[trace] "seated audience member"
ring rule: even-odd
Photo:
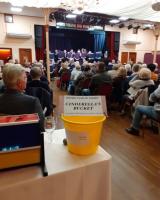
[[[151,73],[151,80],[156,81],[154,82],[158,81],[158,74],[155,73],[156,65],[154,64],[149,64],[148,63],[147,68],[150,69]]]
[[[139,134],[140,123],[143,116],[144,115],[145,115],[150,118],[152,118],[158,120],[160,119],[160,102],[159,104],[160,100],[160,84],[159,87],[150,95],[149,100],[149,101],[154,103],[154,106],[148,106],[138,105],[135,110],[133,118],[131,127],[126,129],[127,133],[138,136]]]
[[[122,64],[118,65],[120,64],[115,64],[112,66],[112,70],[110,70],[108,71],[108,75],[110,75],[112,80],[117,76],[118,70],[118,69],[121,65]]]
[[[49,84],[49,83],[46,76],[45,75],[44,69],[43,65],[39,62],[35,62],[37,63],[34,63],[32,67],[39,67],[41,69],[42,75],[40,79],[42,81],[48,84]],[[32,80],[30,74],[27,76],[27,82],[33,81]]]
[[[133,79],[129,82],[130,87],[134,89],[135,90],[137,90],[146,86],[153,85],[154,85],[153,79],[152,81],[151,78],[151,72],[150,70],[146,68],[142,68],[139,72],[138,75],[139,79],[132,81]]]
[[[20,64],[18,59],[15,59],[15,64]]]
[[[76,61],[75,63],[75,67],[72,71],[71,73],[70,80],[68,88],[68,93],[70,94],[74,94],[75,90],[75,82],[80,74],[82,73],[80,63],[79,65],[79,61]]]
[[[81,95],[82,90],[88,88],[89,86],[90,81],[92,76],[93,76],[93,74],[90,69],[90,65],[88,64],[87,63],[84,67],[84,68],[81,74],[80,74],[75,82],[75,94],[77,95]]]
[[[127,74],[127,76],[130,76],[132,73],[131,65],[130,64],[126,64],[125,67]]]
[[[112,82],[111,78],[105,70],[106,66],[105,66],[104,62],[99,62],[97,65],[97,72],[91,79],[89,87],[90,92],[92,95],[96,94],[97,90],[101,84],[106,83],[107,83],[111,84]]]
[[[27,83],[27,88],[32,87],[39,87],[44,89],[51,93],[52,93],[52,92],[48,84],[42,81],[41,80],[42,72],[40,68],[38,67],[32,67],[30,73],[32,81],[31,81]]]
[[[121,103],[122,102],[122,98],[124,94],[124,86],[126,79],[126,77],[127,73],[125,68],[123,67],[119,67],[117,75],[113,80],[113,86],[112,97],[113,101],[117,103]]]
[[[40,120],[40,127],[43,132],[44,122],[44,117],[42,108],[38,99],[34,97],[23,94],[24,91],[26,87],[27,77],[26,78],[25,68],[19,65],[13,64],[8,66],[3,69],[3,80],[6,87],[6,91],[2,94],[0,96],[0,113],[3,114],[12,115],[25,114],[38,113]]]
[[[81,67],[78,61],[76,62],[75,63],[75,68],[72,70],[70,80],[72,81],[76,81],[77,77],[82,73],[81,68]]]
[[[139,72],[138,74],[139,80],[131,81],[129,82],[130,88],[127,90],[128,94],[123,96],[123,101],[121,107],[121,113],[123,114],[125,113],[124,109],[127,102],[128,103],[132,105],[135,100],[138,96],[138,93],[140,89],[143,89],[147,87],[152,86],[154,85],[154,81],[152,80],[151,79],[151,72],[150,70],[146,68],[142,68]]]
[[[69,72],[68,66],[68,62],[66,60],[65,62],[61,62],[60,66],[61,64],[61,66],[58,73],[61,78],[61,76],[62,74],[68,72]]]
[[[140,79],[138,77],[138,73],[141,67],[139,64],[134,64],[132,68],[132,74],[126,78],[126,80],[124,86],[124,93],[127,93],[127,89],[128,90],[130,86],[129,87],[129,83],[132,79],[133,82],[135,76],[136,77],[138,78],[136,79]]]

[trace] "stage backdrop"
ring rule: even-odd
[[[102,51],[108,51],[108,56],[110,60],[119,58],[118,57],[119,47],[120,34],[119,32],[91,31],[82,30],[66,29],[62,29],[54,27],[49,27],[49,42],[50,50],[52,53],[55,49],[64,50],[68,50],[72,49],[76,51],[79,49],[84,48],[93,52]],[[40,25],[35,25],[35,38],[36,58],[37,60],[42,59],[44,59],[45,45],[45,31],[44,26]]]

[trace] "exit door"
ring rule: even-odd
[[[20,64],[22,64],[22,65],[27,62],[31,62],[32,64],[32,50],[31,49],[21,48],[20,47],[19,52]]]

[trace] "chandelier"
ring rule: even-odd
[[[60,8],[61,7],[68,10],[68,9],[71,10],[77,10],[79,11],[86,10],[90,7],[95,6],[99,4],[99,0],[62,0],[60,4]]]
[[[30,7],[47,8],[63,8],[67,10],[76,10],[74,9],[82,10],[89,9],[87,8],[92,7],[98,5],[100,0],[20,0],[0,0],[0,2],[8,2],[12,4],[14,6],[26,6]]]
[[[160,11],[160,0],[153,0],[152,3],[152,9],[155,11]]]

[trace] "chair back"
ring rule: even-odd
[[[47,109],[45,115],[46,116],[50,115],[51,113],[52,115],[53,108],[51,100],[51,95],[48,91],[43,88],[37,87],[30,87],[26,89],[26,94],[32,96],[37,97],[39,100],[43,110],[46,109]]]
[[[108,97],[110,97],[110,96],[112,92],[112,85],[108,83],[101,83],[97,89],[96,91],[96,95],[100,95]]]
[[[70,81],[70,72],[63,72],[60,78],[61,82],[65,83]]]
[[[88,89],[89,87],[89,83],[90,85],[91,78],[87,78],[85,79],[80,81],[80,86],[78,86],[82,89]]]

